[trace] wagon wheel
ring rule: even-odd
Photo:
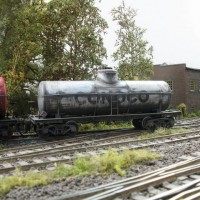
[[[155,124],[153,120],[149,120],[146,125],[146,130],[151,131],[149,132],[153,132],[157,129],[157,125]]]
[[[30,120],[25,120],[24,123],[24,132],[27,133],[31,131],[32,130],[34,130],[34,132],[37,132],[37,125],[33,125]]]
[[[24,122],[20,121],[18,121],[18,122],[12,125],[10,125],[10,130],[11,128],[13,132],[17,132],[20,133],[20,134],[22,137],[24,132],[25,126]]]
[[[64,126],[62,132],[63,135],[75,136],[78,132],[78,124],[74,121],[68,121]]]
[[[154,132],[156,130],[157,126],[154,120],[150,117],[145,117],[142,122],[142,127],[147,130],[151,132]]]
[[[132,122],[132,123],[136,130],[137,129],[142,129],[143,128],[141,119],[134,119]]]
[[[56,135],[57,134],[57,130],[55,126],[52,125],[48,127],[48,134],[51,135]]]
[[[41,136],[43,132],[44,126],[45,125],[39,123],[35,125],[36,129],[36,133],[40,136]]]
[[[174,118],[170,117],[172,118],[168,118],[166,123],[165,124],[165,128],[172,128],[173,127],[175,122]]]
[[[15,129],[13,125],[8,125],[7,129],[8,133],[8,137],[11,138],[13,134],[14,130]]]
[[[147,122],[153,118],[150,117],[145,117],[142,121],[142,126],[145,130],[146,129],[147,123]]]
[[[2,137],[6,139],[11,139],[12,137],[13,132],[12,127],[13,126],[7,125],[3,125],[5,126],[1,126],[0,129],[0,136],[4,136]]]
[[[47,139],[51,136],[55,136],[57,134],[57,130],[55,126],[51,125],[47,126],[45,126],[41,124],[40,126],[39,124],[36,128],[37,132],[39,136],[40,137],[46,139]]]

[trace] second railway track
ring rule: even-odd
[[[74,159],[81,156],[89,156],[103,153],[108,150],[113,149],[116,151],[122,151],[120,150],[130,149],[147,148],[169,144],[176,143],[193,140],[198,141],[200,138],[200,131],[194,131],[192,132],[163,136],[147,139],[137,139],[128,134],[122,136],[108,138],[99,140],[95,140],[88,142],[84,142],[72,144],[63,144],[56,146],[47,145],[46,147],[42,147],[31,149],[26,149],[16,150],[4,153],[0,151],[0,174],[4,175],[8,174],[12,171],[17,168],[21,168],[22,170],[37,169],[51,168],[51,170],[55,163],[61,163],[72,164]]]

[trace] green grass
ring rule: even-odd
[[[6,147],[2,144],[0,144],[0,150],[5,148]]]
[[[79,125],[80,131],[84,131],[91,130],[91,131],[96,130],[101,130],[114,129],[129,128],[133,128],[133,126],[131,122],[112,122],[109,124],[108,124],[104,122],[100,122],[95,124],[94,123],[82,124]]]
[[[147,132],[143,133],[140,137],[139,135],[139,139],[146,139],[156,137],[162,136],[175,134],[178,133],[176,134],[180,133],[184,133],[185,131],[185,129],[168,129],[161,128],[157,129],[155,132],[151,133]]]
[[[42,171],[38,173],[32,172],[30,171],[26,173],[19,170],[20,169],[16,170],[14,175],[0,179],[0,196],[4,195],[10,190],[20,186],[24,187],[29,188],[36,186],[42,186],[51,183],[56,180],[65,178],[73,176],[83,176],[91,174],[96,174],[107,175],[111,173],[117,173],[123,176],[127,172],[124,170],[135,164],[141,163],[147,161],[158,159],[161,154],[153,153],[147,150],[126,150],[121,152],[109,151],[105,154],[87,157],[83,157],[76,159],[73,166],[65,166],[61,164],[56,164],[56,169],[53,171]]]

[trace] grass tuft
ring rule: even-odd
[[[185,129],[168,129],[161,128],[157,129],[155,132],[151,133],[147,132],[143,133],[140,137],[139,135],[139,139],[146,139],[156,137],[175,134],[182,133],[186,132],[185,131]]]
[[[0,150],[5,148],[6,147],[2,144],[0,144]]]
[[[26,175],[23,175],[22,172],[20,174],[18,169],[16,173],[15,171],[15,175],[2,178],[1,180],[0,178],[0,196],[2,196],[7,192],[12,189],[16,188],[18,186],[26,187],[27,188],[31,188],[35,186],[47,185],[49,183],[53,181],[52,177],[49,177],[47,172],[33,173],[35,172],[27,172]]]
[[[14,175],[0,179],[0,196],[2,196],[10,190],[15,188],[19,186],[30,188],[36,186],[42,186],[51,183],[56,180],[73,176],[84,176],[90,174],[94,174],[98,173],[99,174],[106,175],[112,173],[117,173],[122,176],[126,174],[125,169],[129,167],[134,164],[140,163],[146,161],[154,160],[160,157],[160,155],[156,153],[149,152],[148,150],[126,150],[121,152],[111,151],[106,152],[105,154],[87,157],[81,157],[76,159],[73,166],[65,166],[61,164],[55,164],[55,171],[44,171],[37,173],[30,171],[26,173],[21,171],[18,169],[16,170]]]
[[[133,128],[133,126],[131,122],[112,122],[109,124],[104,123],[106,122],[100,122],[96,124],[91,123],[85,124],[80,124],[80,126],[79,126],[81,131],[85,131],[89,130],[93,131],[94,130],[102,130],[113,129],[128,128]]]

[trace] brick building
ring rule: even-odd
[[[171,108],[176,108],[178,104],[184,103],[186,106],[188,111],[196,111],[200,110],[200,69],[196,69],[187,67],[186,64],[177,64],[171,65],[164,64],[160,65],[154,65],[154,75],[152,76],[152,80],[162,80],[167,81],[172,91]]]

